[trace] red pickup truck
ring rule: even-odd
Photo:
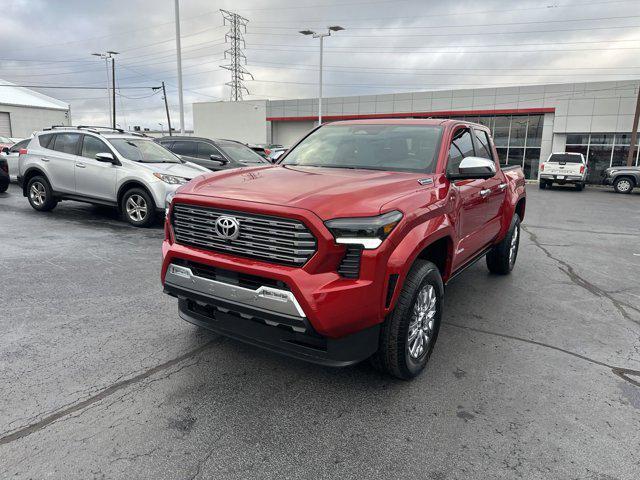
[[[168,200],[161,276],[165,292],[178,298],[181,318],[227,336],[298,358],[326,365],[345,366],[370,358],[375,367],[403,379],[413,378],[423,370],[434,348],[442,317],[445,284],[484,255],[490,272],[507,275],[513,268],[518,251],[520,224],[525,214],[525,183],[520,167],[501,168],[487,127],[455,120],[382,120],[337,121],[314,129],[285,154],[278,164],[217,172],[195,178]]]

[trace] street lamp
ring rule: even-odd
[[[320,38],[320,45],[319,72],[319,83],[318,106],[318,125],[322,125],[322,99],[323,91],[322,93],[323,81],[322,77],[323,73],[323,38],[331,36],[332,32],[337,32],[345,29],[340,26],[335,25],[327,27],[327,33],[318,33],[309,29],[300,31],[298,32],[306,36],[311,36],[314,38]]]
[[[158,122],[159,127],[160,125],[161,131],[161,135],[164,135],[163,124],[162,122]]]

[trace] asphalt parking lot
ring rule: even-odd
[[[323,368],[280,357],[197,329],[177,318],[176,300],[162,294],[159,278],[162,228],[143,230],[128,226],[109,210],[66,201],[48,215],[33,211],[14,185],[0,197],[0,379],[0,476],[4,478],[428,478],[544,478],[637,479],[640,468],[640,256],[640,194],[623,195],[592,188],[582,192],[558,188],[544,192],[531,185],[518,262],[512,276],[490,276],[481,261],[447,288],[445,322],[427,372],[411,383],[380,376],[365,363],[348,369]]]

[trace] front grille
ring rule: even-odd
[[[359,277],[360,269],[361,256],[363,248],[361,245],[347,245],[345,254],[338,268],[338,273],[345,278],[355,279]]]
[[[282,264],[296,266],[303,266],[315,252],[317,247],[316,239],[304,224],[297,220],[238,212],[184,204],[174,204],[171,221],[177,243],[194,247]],[[238,238],[230,241],[221,237],[215,232],[215,223],[221,215],[233,216],[240,225]]]

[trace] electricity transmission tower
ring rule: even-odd
[[[250,72],[248,72],[244,66],[247,62],[246,57],[243,51],[246,45],[242,34],[246,32],[246,26],[249,21],[248,19],[228,10],[221,9],[224,25],[229,24],[230,28],[225,35],[225,42],[230,42],[230,47],[224,53],[224,59],[230,58],[230,63],[227,65],[220,65],[220,67],[231,71],[231,81],[224,84],[231,87],[231,95],[230,97],[232,101],[241,101],[243,96],[243,91],[249,94],[248,90],[243,83],[247,77],[254,79]]]

